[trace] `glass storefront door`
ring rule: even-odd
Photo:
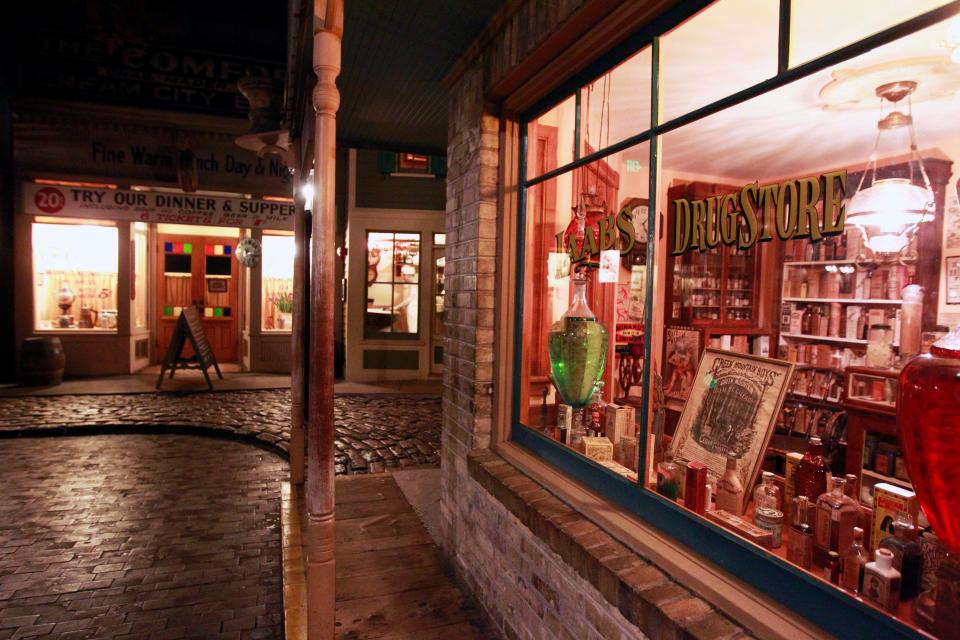
[[[157,287],[158,343],[155,353],[157,358],[163,358],[182,308],[192,305],[199,309],[207,337],[217,359],[221,363],[238,361],[238,264],[233,255],[235,238],[213,236],[158,234],[156,283]],[[191,356],[189,345],[183,355]]]

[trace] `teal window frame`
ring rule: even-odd
[[[655,265],[655,213],[657,209],[657,137],[769,92],[868,51],[960,14],[960,0],[951,2],[804,63],[789,67],[791,0],[780,0],[777,66],[776,75],[663,123],[659,122],[660,37],[713,2],[696,0],[677,4],[541,100],[520,116],[517,228],[517,273],[524,274],[526,236],[526,193],[528,188],[638,144],[649,142],[649,191],[647,265]],[[641,405],[639,485],[634,483],[580,455],[520,422],[520,406],[524,280],[521,275],[516,286],[513,345],[514,367],[510,440],[701,555],[827,632],[839,637],[880,637],[918,640],[929,637],[891,616],[861,602],[796,567],[645,488],[650,371],[646,367],[643,373],[643,392]],[[579,97],[579,88],[646,46],[651,47],[650,127],[611,146],[581,156],[578,134],[574,161],[533,178],[526,178],[527,125],[573,93]],[[653,308],[655,278],[647,278],[645,303],[648,309]],[[651,342],[645,341],[645,362],[651,362]],[[580,113],[578,98],[575,127],[579,133]]]

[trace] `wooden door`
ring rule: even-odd
[[[236,242],[233,238],[177,235],[158,235],[157,266],[157,291],[158,343],[155,353],[159,359],[165,353],[182,307],[196,305],[203,320],[204,331],[219,363],[238,362],[238,264],[232,255]],[[193,355],[189,345],[185,349],[185,356]]]

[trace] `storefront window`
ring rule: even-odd
[[[651,75],[651,52],[649,47],[635,54],[602,76],[580,88],[581,110],[581,155],[586,155],[624,140],[646,127],[637,128],[639,123],[650,123],[650,108],[649,91]]]
[[[747,11],[740,0],[718,2],[662,38],[663,101],[686,82],[702,87],[696,100],[676,102],[641,144],[524,184],[516,357],[513,438],[704,553],[725,549],[724,566],[744,580],[770,585],[774,574],[788,582],[774,596],[842,636],[801,599],[820,597],[852,613],[849,630],[886,629],[901,635],[936,630],[933,601],[944,593],[932,591],[952,528],[927,519],[919,503],[955,489],[911,474],[897,408],[900,370],[960,320],[960,239],[960,127],[955,116],[960,70],[949,44],[957,19],[930,19],[907,35],[788,82],[768,82],[776,73],[778,15]],[[740,50],[697,37],[706,47],[693,57],[670,40],[729,12],[747,21],[762,18],[759,49],[733,66],[746,66],[735,83],[717,88],[702,75],[712,64]],[[669,120],[749,86],[753,97],[680,126]],[[835,43],[838,48],[893,24],[877,22]],[[897,594],[885,568],[887,550],[899,560]],[[637,122],[622,138],[644,134],[649,123]],[[646,228],[651,201],[658,226]],[[649,82],[650,74],[637,72],[636,86]],[[612,101],[610,120],[616,122],[620,103]],[[638,88],[638,103],[650,94]],[[656,257],[648,273],[648,251]]]
[[[262,239],[262,330],[288,331],[292,330],[293,280],[293,263],[295,252],[295,240],[293,235],[269,235],[265,234]]]
[[[528,176],[532,178],[569,163],[580,156],[577,134],[576,117],[578,98],[572,95],[528,124],[529,157],[527,163]]]
[[[147,255],[148,241],[148,227],[146,223],[136,222],[133,227],[134,258],[133,262],[135,273],[133,289],[131,293],[134,310],[134,324],[136,329],[143,329],[147,327],[148,291],[147,285],[148,277]]]
[[[724,0],[713,4],[664,36],[661,41],[660,66],[663,104],[660,120],[666,121],[757,83],[776,74],[777,66],[779,1],[758,2],[753,0]],[[646,128],[645,121],[638,130]]]
[[[855,41],[945,4],[944,0],[847,0],[839,3],[835,0],[792,0],[791,5],[790,62],[791,66],[803,63]],[[953,42],[956,47],[960,42]]]
[[[525,251],[524,337],[529,339],[521,367],[520,421],[636,482],[637,478],[637,440],[635,413],[640,401],[644,310],[649,145],[643,143],[535,185],[527,191],[527,235],[536,240]],[[596,453],[586,447],[595,446],[607,449]],[[569,246],[582,258],[570,257]],[[609,403],[605,412],[598,411],[603,403]],[[586,277],[577,283],[579,273]]]
[[[367,302],[364,325],[365,338],[391,338],[416,337],[419,333],[420,249],[420,233],[367,232]]]
[[[118,229],[111,224],[77,224],[65,221],[34,223],[32,230],[35,315],[35,330],[76,330],[117,331]]]

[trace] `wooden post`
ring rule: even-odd
[[[335,233],[336,114],[340,100],[335,81],[340,72],[343,19],[343,0],[314,0],[314,35],[313,66],[317,81],[312,97],[316,116],[314,144],[315,197],[312,212],[312,272],[310,294],[310,315],[309,404],[306,494],[307,517],[306,530],[308,639],[313,640],[333,640],[335,625],[334,485],[334,302],[337,291],[335,277]]]
[[[291,421],[290,444],[290,480],[292,484],[302,485],[305,477],[305,453],[304,418],[305,378],[304,374],[305,302],[304,276],[305,276],[307,248],[305,244],[306,233],[305,220],[305,205],[301,193],[295,193],[295,250],[293,274],[293,299],[291,337],[292,343],[291,354]],[[299,192],[305,177],[310,174],[308,170],[298,172],[297,192]],[[297,152],[296,157],[301,157]]]

